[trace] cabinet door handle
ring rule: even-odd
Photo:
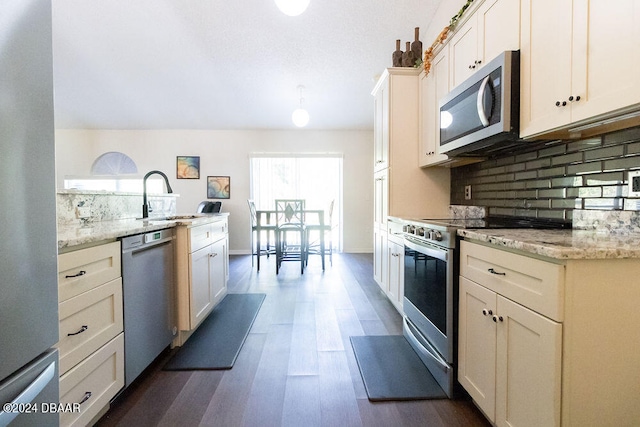
[[[493,317],[493,321],[497,323],[499,320],[499,322],[503,322],[503,320],[504,320],[502,316],[500,316],[494,315]]]
[[[85,392],[84,396],[83,397],[78,404],[80,405],[84,403],[91,398],[92,394],[92,392]]]
[[[82,333],[88,329],[88,327],[87,325],[83,325],[80,330],[74,333],[68,333],[67,336],[74,336]]]
[[[482,313],[485,316],[491,315],[493,314],[492,310],[484,309],[483,308]]]
[[[219,254],[215,253],[213,253],[209,255],[212,259],[213,258],[217,256]]]
[[[504,276],[507,274],[503,272],[498,272],[492,268],[489,268],[488,270],[491,274]]]
[[[72,275],[66,275],[65,278],[73,278],[82,276],[86,274],[86,271],[82,270],[77,273],[78,274]]]

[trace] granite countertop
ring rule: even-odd
[[[526,229],[459,229],[458,235],[465,238],[493,244],[500,247],[514,249],[556,259],[611,259],[640,258],[640,233],[633,232],[627,233],[610,233],[591,230],[548,230]]]
[[[154,231],[179,226],[196,226],[219,221],[227,217],[230,213],[212,214],[176,215],[163,219],[155,219],[153,218],[145,220],[137,219],[128,219],[108,221],[91,222],[83,224],[59,225],[57,230],[58,242],[58,250],[68,249],[74,246],[93,244],[97,242],[115,240],[122,237]]]

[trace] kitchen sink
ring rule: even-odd
[[[211,215],[205,214],[184,214],[180,215],[174,215],[163,217],[159,217],[137,218],[137,219],[146,221],[151,222],[161,222],[181,220],[188,220],[206,217]]]
[[[187,214],[185,215],[179,215],[169,216],[164,219],[169,220],[189,219],[194,219],[208,216],[210,215],[202,214]]]

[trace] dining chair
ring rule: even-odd
[[[256,210],[255,204],[254,200],[248,199],[248,203],[251,217],[251,241],[252,267],[254,264],[254,256],[256,256],[257,271],[260,271],[260,257],[265,254],[268,258],[271,254],[275,254],[275,246],[271,246],[271,235],[275,235],[276,229],[276,224],[270,221],[270,211],[260,211]],[[266,245],[264,249],[262,248],[261,240],[264,231],[266,234]]]
[[[332,233],[334,226],[332,216],[334,205],[334,200],[331,200],[327,211],[322,210],[316,211],[306,211],[315,213],[317,221],[313,221],[308,220],[306,224],[307,236],[307,264],[308,262],[308,255],[321,255],[322,269],[325,270],[325,255],[329,255],[330,264],[332,265]],[[317,232],[316,236],[313,235]]]
[[[278,274],[283,261],[300,261],[300,273],[303,274],[306,260],[306,233],[304,211],[305,200],[301,199],[275,199],[276,225],[276,274]]]

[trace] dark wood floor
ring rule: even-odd
[[[352,335],[401,334],[401,317],[372,280],[372,254],[335,254],[333,265],[322,272],[318,258],[312,258],[304,275],[300,275],[297,263],[285,263],[277,277],[272,258],[264,263],[259,274],[252,268],[250,256],[231,256],[229,293],[261,292],[267,296],[233,369],[224,371],[161,371],[162,365],[170,355],[170,351],[163,355],[126,391],[117,399],[98,425],[103,426],[277,426],[483,426],[490,425],[469,400],[441,400],[373,403],[368,400],[349,340]]]

